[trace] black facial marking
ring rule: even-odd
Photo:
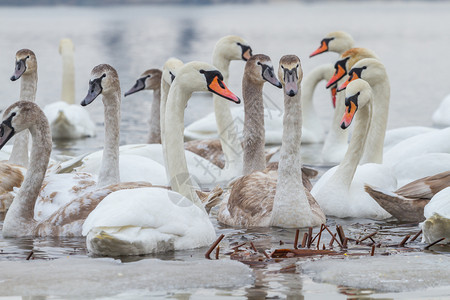
[[[335,63],[335,68],[337,72],[339,66],[346,72],[347,72],[346,68],[346,64],[347,62],[350,58],[351,57],[347,57],[345,58],[340,60]]]
[[[204,75],[206,79],[208,87],[211,83],[212,83],[213,79],[217,76],[219,80],[218,82],[221,87],[224,88],[223,83],[223,77],[221,73],[217,70],[206,71],[204,70],[200,70],[200,73],[204,74]]]
[[[327,46],[328,47],[329,42],[332,40],[334,40],[334,37],[330,37],[332,38],[324,38],[321,42],[321,43],[325,43]]]
[[[169,72],[169,73],[171,77],[171,82],[173,82],[175,78],[175,75],[171,72]]]
[[[251,57],[253,54],[252,55],[252,50],[250,46],[242,45],[242,44],[238,42],[237,45],[241,46],[242,52],[241,56],[244,61],[248,61],[247,60],[244,56],[244,55],[249,49],[249,53]]]
[[[367,66],[363,66],[363,67],[356,68],[352,68],[349,73],[348,76],[349,74],[349,81],[353,79],[353,75],[355,74],[359,77],[357,78],[362,78],[362,71],[365,69],[367,69]]]
[[[354,95],[345,98],[345,104],[347,107],[349,113],[350,113],[351,107],[350,102],[353,102],[358,108],[358,98],[360,94],[360,92],[359,92]]]

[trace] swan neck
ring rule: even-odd
[[[164,140],[165,146],[165,150],[167,154],[166,160],[169,179],[172,190],[179,193],[190,200],[199,207],[203,209],[203,205],[195,192],[194,182],[189,173],[184,150],[184,110],[191,96],[192,92],[186,92],[176,84],[176,79],[170,88],[166,105],[165,132],[165,136]]]
[[[217,128],[217,130],[225,158],[225,164],[224,169],[229,171],[235,176],[242,174],[243,162],[243,150],[236,126],[234,122],[230,107],[230,102],[215,94],[213,94],[214,109]],[[213,57],[213,65],[219,69],[223,76],[225,84],[228,84],[230,60],[225,59],[222,55],[217,54],[215,50]]]
[[[98,180],[97,187],[104,187],[112,184],[116,184],[120,182],[119,163],[120,115],[120,89],[118,93],[112,93],[103,96],[105,123],[105,143]]]
[[[75,79],[74,62],[73,51],[67,51],[62,54],[63,74],[62,79],[62,83],[61,100],[69,104],[75,104]]]
[[[280,158],[278,168],[278,174],[277,187],[272,211],[271,224],[274,226],[287,227],[301,227],[310,226],[313,216],[304,188],[302,181],[302,173],[301,169],[302,165],[300,150],[302,130],[302,115],[300,91],[295,97],[284,96],[284,100],[285,110],[283,118],[283,126],[282,145],[280,151]]]
[[[161,142],[164,161],[164,164],[168,181],[169,182],[170,182],[170,178],[167,159],[168,155],[166,150],[165,135],[166,137],[165,123],[166,107],[167,103],[167,99],[170,87],[170,85],[164,80],[161,81],[161,82],[160,115],[160,122]]]
[[[29,130],[25,130],[15,135],[14,140],[12,151],[10,157],[8,161],[9,163],[19,165],[28,168],[29,161],[28,152]]]
[[[371,124],[372,106],[371,102],[367,105],[361,107],[355,116],[353,133],[346,153],[338,168],[332,178],[341,182],[343,186],[349,188],[353,179],[356,169],[363,154],[368,132]]]
[[[161,138],[160,117],[161,89],[155,89],[153,93],[153,99],[151,108],[150,119],[150,126],[148,142],[150,144],[160,144],[161,142]]]
[[[388,118],[390,95],[390,87],[389,82],[386,77],[384,80],[377,84],[371,85],[374,99],[373,107],[372,122],[368,134],[367,140],[363,157],[361,159],[360,164],[369,163],[374,163],[383,164],[383,150]]]
[[[38,78],[37,71],[34,71],[30,73],[24,73],[21,78],[20,99],[20,100],[24,100],[28,101],[35,102],[35,97],[36,95]]]
[[[17,195],[14,199],[5,217],[3,228],[3,236],[29,236],[34,235],[34,230],[36,223],[34,220],[34,206],[42,185],[48,165],[52,147],[52,143],[50,130],[48,122],[43,114],[39,120],[29,129],[32,136],[32,148],[30,158],[30,164],[20,189]]]
[[[261,171],[265,169],[266,165],[264,149],[265,143],[264,112],[264,106],[262,97],[263,83],[259,84],[259,83],[252,82],[244,75],[242,87],[243,91],[244,107],[245,116],[243,133],[244,139],[244,167],[243,174],[247,175],[255,171]]]

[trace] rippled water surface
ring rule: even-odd
[[[0,84],[1,110],[18,99],[19,83],[8,81],[14,70],[14,54],[21,48],[30,48],[37,54],[39,73],[37,101],[41,106],[59,99],[61,84],[61,61],[58,51],[59,39],[70,36],[75,45],[76,97],[80,102],[87,92],[90,71],[97,64],[108,63],[116,68],[120,76],[122,91],[129,89],[144,70],[161,67],[167,58],[175,56],[186,62],[192,60],[211,61],[211,53],[216,41],[224,35],[235,34],[242,36],[251,44],[254,52],[268,54],[276,66],[281,55],[294,53],[300,56],[305,74],[321,63],[331,62],[337,58],[336,54],[330,53],[309,59],[309,54],[316,49],[325,33],[336,30],[345,30],[352,34],[357,45],[374,50],[386,66],[391,82],[391,99],[388,128],[412,125],[431,126],[431,115],[443,97],[450,92],[448,80],[450,73],[449,51],[450,3],[406,2],[385,3],[331,2],[308,3],[282,2],[280,4],[250,5],[108,7],[0,7]],[[40,296],[52,298],[96,298],[107,297],[132,299],[149,297],[187,299],[231,298],[350,299],[362,298],[443,299],[450,294],[450,280],[437,270],[426,274],[435,274],[438,288],[421,280],[421,272],[405,272],[405,279],[416,283],[414,291],[394,289],[399,285],[386,283],[394,278],[392,274],[404,267],[405,261],[389,264],[383,276],[374,276],[370,288],[364,288],[364,282],[342,282],[304,264],[313,258],[292,259],[264,264],[254,263],[249,270],[250,276],[230,262],[217,268],[205,262],[206,248],[120,260],[134,266],[149,283],[147,287],[138,280],[120,281],[121,274],[130,274],[110,260],[89,258],[86,252],[84,239],[60,239],[36,238],[0,239],[0,296]],[[225,234],[218,261],[229,261],[232,246],[252,241],[257,249],[270,251],[281,248],[292,248],[296,231],[273,228],[260,230],[244,230],[227,228],[215,223],[218,235]],[[385,244],[398,244],[408,234],[412,236],[419,231],[419,226],[388,221],[328,219],[328,224],[334,233],[336,224],[342,225],[347,235],[356,239],[376,231],[375,241]],[[142,92],[122,100],[121,144],[142,143],[146,139],[148,116],[152,99],[151,93]],[[103,108],[100,101],[87,107],[97,125],[97,138],[55,143],[53,154],[77,155],[103,147]],[[160,281],[170,269],[170,265],[154,267],[152,257],[167,262],[199,263],[205,272],[199,272],[195,287],[188,288],[171,272],[170,286],[157,284],[157,279],[145,277],[146,270],[160,273]],[[441,268],[449,270],[449,248],[441,245],[424,252],[420,238],[408,245],[409,252],[399,251],[396,247],[376,249],[375,256],[385,253],[423,259],[429,269],[436,268],[435,259],[442,259]],[[186,125],[212,111],[211,96],[196,93],[187,108]],[[315,94],[315,104],[326,128],[332,112],[328,94],[321,82]],[[239,95],[244,62],[232,62],[229,87]],[[273,87],[265,86],[267,105],[281,108],[282,94]],[[317,161],[314,155],[321,145],[304,146],[304,161],[312,166]],[[371,266],[370,247],[366,246],[359,250],[365,254],[361,259],[361,265]],[[71,258],[79,258],[71,265],[79,267],[71,269],[63,262]],[[212,269],[224,277],[218,279],[208,274]],[[355,268],[356,275],[369,276],[363,269]],[[62,280],[45,281],[46,273]],[[344,258],[340,256],[329,260],[330,266]],[[91,273],[94,269],[103,271],[94,277]],[[330,235],[324,235],[323,242],[329,243]],[[33,277],[33,268],[43,273]],[[279,270],[294,265],[287,273]],[[22,277],[27,279],[27,285],[20,281]],[[49,265],[41,266],[44,261]]]

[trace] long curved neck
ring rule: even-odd
[[[372,110],[371,100],[368,105],[361,107],[356,114],[354,122],[354,128],[348,149],[343,159],[338,168],[328,182],[335,181],[340,182],[340,185],[349,188],[353,179],[356,169],[363,154],[366,141],[371,122]]]
[[[313,97],[315,89],[317,85],[320,81],[325,80],[329,78],[333,75],[334,69],[331,64],[324,64],[315,68],[305,76],[302,82],[302,97],[301,95],[303,126],[306,128],[317,128],[319,132],[323,132],[323,128],[322,123],[319,117],[314,108],[313,101]]]
[[[13,148],[12,152],[8,161],[10,163],[28,167],[29,159],[28,154],[28,150],[29,130],[25,130],[15,135],[14,139]],[[38,78],[37,71],[34,72],[23,74],[21,78],[20,96],[20,100],[24,100],[34,102],[36,94],[37,88],[37,84]]]
[[[150,127],[148,141],[149,144],[155,144],[153,143],[160,144],[161,142],[161,135],[160,116],[161,112],[160,114],[161,108],[160,110],[161,96],[161,89],[159,88],[160,89],[155,89],[153,93],[153,100],[151,108]]]
[[[348,143],[348,130],[343,130],[339,127],[345,110],[345,91],[341,91],[336,94],[336,106],[334,111],[332,120],[329,131],[326,137],[322,151],[322,155],[325,157],[333,156],[333,152],[336,151],[337,146],[342,145],[346,146]],[[338,81],[338,86],[347,80],[347,76],[343,76],[345,77]]]
[[[169,93],[170,86],[163,78],[161,81],[161,88],[160,109],[160,123],[161,141],[162,149],[164,160],[164,164],[166,171],[166,175],[168,176],[168,180],[170,183],[170,177],[168,167],[168,163],[167,159],[168,155],[167,153],[165,139],[166,135],[165,124],[165,119],[168,93]]]
[[[3,225],[3,237],[26,236],[34,235],[34,229],[36,225],[36,221],[34,221],[34,208],[36,199],[40,191],[50,157],[52,146],[51,136],[48,122],[42,114],[42,118],[37,121],[30,129],[32,136],[32,147],[30,161],[30,165],[20,189],[17,195],[14,199],[5,217]]]
[[[74,64],[73,51],[66,51],[60,55],[62,55],[63,65],[62,87],[61,96],[61,100],[69,104],[75,104],[75,79]]]
[[[361,159],[360,164],[369,163],[375,163],[382,164],[383,160],[383,152],[384,142],[387,125],[390,99],[390,85],[387,76],[382,81],[374,85],[371,85],[373,91],[374,99],[372,121],[369,131],[363,157]]]
[[[255,171],[262,171],[266,166],[265,155],[264,151],[265,141],[264,114],[264,106],[262,96],[263,84],[257,84],[248,80],[248,78],[244,75],[242,87],[243,91],[245,118],[243,132],[244,138],[244,167],[243,174],[247,175]]]
[[[166,107],[165,130],[165,136],[164,140],[165,146],[167,167],[170,178],[170,184],[173,190],[179,193],[189,199],[195,204],[201,208],[203,208],[201,201],[196,194],[194,189],[193,180],[190,175],[187,166],[184,150],[184,110],[192,93],[183,92],[183,90],[176,85],[176,78],[169,91]]]
[[[99,172],[97,187],[103,187],[120,182],[119,163],[119,149],[120,127],[120,90],[119,93],[113,93],[103,96],[105,123],[105,142],[101,165]]]
[[[299,93],[293,97],[285,96],[284,102],[285,110],[283,120],[283,128],[282,145],[280,151],[280,158],[278,168],[278,174],[277,187],[272,210],[271,223],[272,226],[288,227],[305,227],[310,225],[313,216],[304,188],[302,181],[302,173],[301,169],[302,165],[300,150],[302,130],[302,113],[300,97],[300,90]]]

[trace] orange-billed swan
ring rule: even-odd
[[[357,79],[349,84],[346,89],[346,97],[345,101],[346,109],[342,120],[341,127],[345,129],[349,127],[353,119],[355,119],[354,129],[346,155],[339,165],[327,171],[314,186],[311,192],[326,214],[342,218],[347,217],[352,217],[376,219],[386,219],[391,215],[380,207],[364,190],[363,185],[367,183],[372,185],[377,186],[390,190],[394,190],[397,185],[396,179],[391,173],[390,168],[380,164],[370,163],[362,165],[358,165],[363,153],[369,131],[371,125],[372,105],[374,98],[372,89],[368,83],[361,79]]]
[[[340,130],[340,122],[345,109],[345,93],[336,93],[336,104],[330,129],[326,137],[322,150],[322,158],[324,162],[333,163],[338,163],[343,159],[348,147],[348,132],[346,131]],[[335,72],[327,84],[327,88],[334,88],[346,79],[347,70],[350,70],[355,63],[360,60],[366,58],[377,58],[376,54],[370,50],[365,48],[352,48],[342,53],[340,59],[334,64]]]
[[[73,62],[74,49],[73,42],[69,39],[61,39],[59,47],[59,52],[62,56],[63,66],[61,101],[57,101],[47,105],[43,109],[50,123],[53,139],[74,139],[86,137],[91,137],[95,136],[95,124],[91,119],[87,110],[75,103],[75,85],[74,60]]]
[[[325,216],[318,205],[303,185],[302,178],[300,147],[302,130],[301,117],[300,85],[303,75],[299,58],[293,54],[281,57],[278,71],[278,75],[284,88],[285,105],[283,139],[278,167],[278,176],[268,172],[261,172],[261,169],[248,170],[252,172],[232,182],[232,187],[227,199],[221,204],[218,216],[218,220],[222,223],[233,226],[250,227],[260,227],[275,226],[291,228],[298,227],[316,226],[326,221]],[[261,68],[265,65],[271,65],[270,60],[267,56],[257,55],[247,62],[243,80],[244,102],[246,106],[246,113],[250,118],[261,113],[263,108],[262,103],[262,87],[266,79],[262,75]],[[259,132],[251,132],[245,136],[251,140],[256,135],[265,136]],[[260,117],[253,121],[260,122],[264,119]],[[246,151],[251,150],[246,146]],[[246,126],[253,124],[249,122]]]
[[[162,251],[192,248],[209,245],[215,238],[215,231],[204,209],[202,204],[189,185],[188,172],[184,158],[183,139],[183,127],[184,110],[191,95],[194,91],[210,91],[218,94],[232,101],[239,103],[239,99],[226,88],[222,80],[222,76],[218,70],[209,64],[198,62],[190,62],[179,69],[168,95],[166,110],[165,125],[166,136],[162,142],[167,143],[167,152],[170,157],[180,158],[176,160],[168,160],[168,168],[172,177],[184,180],[179,182],[172,181],[174,192],[149,188],[114,193],[104,199],[96,209],[90,214],[83,227],[83,234],[87,235],[87,247],[90,252],[97,255],[133,255],[144,254]],[[178,192],[186,194],[184,198]]]

